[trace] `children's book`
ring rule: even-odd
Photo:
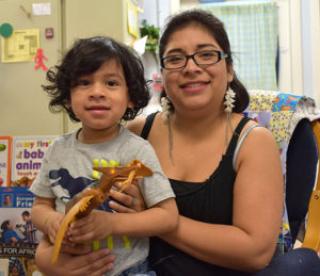
[[[0,186],[9,186],[11,181],[11,161],[12,141],[12,137],[8,136],[0,136]]]
[[[7,260],[7,262],[3,261],[2,268],[5,272],[6,263],[10,275],[28,276],[35,275],[34,272],[37,271],[34,259],[37,245],[42,236],[41,232],[36,229],[31,220],[31,209],[34,199],[33,195],[27,188],[15,187],[0,187],[0,255],[0,259]]]
[[[31,222],[31,208],[34,200],[34,196],[28,189],[39,172],[41,167],[45,152],[56,136],[18,136],[14,137],[4,136],[0,136],[0,276],[9,276],[13,275],[26,276],[41,275],[36,266],[34,260],[36,248],[42,235]]]
[[[13,137],[12,148],[12,164],[11,185],[21,187],[30,187],[32,182],[39,172],[41,165],[45,152],[50,144],[52,143],[56,136],[17,136]]]

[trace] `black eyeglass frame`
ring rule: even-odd
[[[198,51],[193,53],[193,54],[188,55],[182,54],[171,55],[164,57],[161,58],[160,61],[161,68],[168,70],[178,70],[183,68],[186,67],[187,64],[190,58],[191,58],[196,65],[200,67],[205,67],[216,64],[223,59],[227,58],[228,56],[229,55],[223,52],[224,51],[214,50],[201,50],[203,51]],[[195,56],[200,53],[204,53],[205,52],[214,52],[218,54],[218,59],[216,62],[207,64],[200,64],[195,60]],[[183,56],[186,58],[185,61],[184,65],[179,67],[173,68],[166,68],[164,65],[164,60],[169,57],[173,57],[174,56]]]

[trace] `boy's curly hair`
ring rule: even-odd
[[[134,119],[138,112],[147,105],[150,97],[148,89],[147,83],[144,77],[144,67],[140,59],[132,49],[121,43],[111,38],[102,36],[93,37],[77,40],[69,51],[65,55],[61,63],[48,71],[46,76],[49,83],[48,85],[42,85],[43,89],[48,93],[51,98],[49,105],[49,109],[53,112],[59,112],[64,109],[72,120],[79,122],[71,107],[70,103],[71,95],[70,97],[71,89],[76,85],[78,80],[81,76],[91,74],[98,70],[104,62],[114,59],[122,66],[127,84],[130,102],[131,101],[135,107],[127,109],[122,119],[125,120],[130,120]]]

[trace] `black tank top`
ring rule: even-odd
[[[244,117],[239,123],[234,132],[225,155],[224,154],[217,168],[207,180],[201,183],[189,182],[169,179],[172,187],[176,195],[176,200],[179,212],[182,215],[198,221],[217,224],[232,225],[233,189],[236,173],[233,168],[233,157],[241,131],[245,125],[250,119]],[[174,276],[188,276],[194,275],[198,276],[215,275],[251,275],[249,274],[224,268],[207,263],[194,258],[190,255],[186,254],[158,238],[155,237],[150,239],[150,248],[149,259],[152,269],[156,271],[157,275]],[[144,127],[141,134],[142,138],[147,139],[155,117],[156,112],[148,116]]]

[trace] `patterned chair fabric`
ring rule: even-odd
[[[267,128],[272,132],[279,147],[279,151],[281,159],[283,175],[285,182],[285,205],[282,225],[279,238],[279,248],[282,252],[286,252],[292,248],[296,239],[299,229],[305,218],[308,211],[309,200],[315,184],[318,159],[317,140],[312,125],[315,121],[319,123],[320,113],[316,108],[314,100],[308,97],[295,95],[273,91],[253,90],[250,93],[250,103],[245,115],[253,119],[263,126]],[[316,203],[320,213],[320,199]],[[316,247],[314,245],[306,247]],[[320,231],[318,235],[320,238]]]

